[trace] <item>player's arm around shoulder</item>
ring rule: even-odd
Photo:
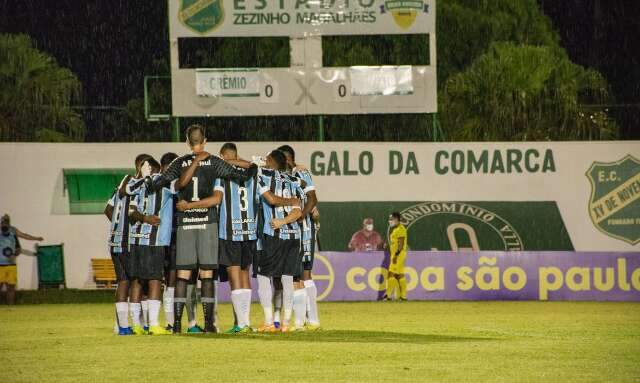
[[[298,207],[294,207],[288,214],[285,218],[280,219],[274,218],[271,222],[271,226],[275,229],[279,229],[281,226],[292,223],[298,220],[302,217],[302,212],[300,208]]]
[[[184,200],[181,200],[176,203],[176,209],[181,212],[194,209],[210,208],[221,204],[224,195],[222,191],[218,190],[215,190],[212,196],[196,201],[188,202]]]

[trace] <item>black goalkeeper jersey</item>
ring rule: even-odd
[[[241,183],[256,174],[257,168],[253,167],[248,170],[236,167],[229,164],[222,159],[216,156],[211,156],[206,159],[201,161],[190,182],[183,189],[179,191],[179,198],[189,202],[196,201],[210,197],[213,193],[215,181],[218,178],[228,179]],[[177,226],[188,225],[196,225],[212,223],[217,221],[217,211],[215,207],[210,208],[205,208],[193,209],[183,212],[176,212]],[[154,180],[154,188],[162,187],[164,183],[168,183],[178,178],[191,164],[197,154],[191,153],[175,159],[163,173],[160,179]]]

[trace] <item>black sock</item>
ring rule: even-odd
[[[203,309],[204,318],[205,322],[205,331],[214,331],[215,303],[215,286],[213,278],[201,278],[201,297]]]
[[[174,324],[173,326],[174,332],[178,333],[182,331],[181,330],[182,317],[186,301],[187,285],[189,280],[181,278],[177,278],[174,296]]]

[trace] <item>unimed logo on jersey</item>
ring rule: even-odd
[[[180,10],[178,16],[181,23],[190,29],[198,33],[203,34],[211,31],[219,26],[223,23],[225,15],[222,0],[181,0]]]
[[[433,250],[493,250],[502,249],[506,251],[521,251],[525,249],[522,238],[511,223],[496,213],[476,205],[462,202],[425,202],[407,208],[401,211],[402,222],[406,225],[409,232],[409,237],[415,236],[428,237]]]
[[[617,162],[594,162],[589,169],[586,174],[591,184],[591,196],[588,209],[590,217],[594,225],[603,233],[614,238],[619,239],[633,245],[640,243],[640,160],[628,155]]]

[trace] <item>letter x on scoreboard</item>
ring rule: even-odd
[[[169,0],[172,95],[172,114],[177,117],[218,116],[236,116],[399,113],[437,113],[435,0]],[[277,37],[288,36],[290,42],[291,68],[180,68],[178,39],[187,38],[227,37]],[[322,36],[359,35],[385,35],[414,34],[424,35],[424,43],[429,45],[429,65],[326,67],[322,66]],[[239,23],[238,20],[255,20],[261,23]]]

